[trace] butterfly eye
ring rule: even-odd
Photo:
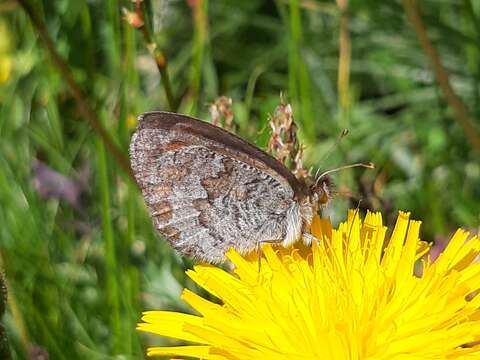
[[[321,205],[323,205],[329,202],[331,197],[329,189],[326,188],[322,189],[321,193],[317,194],[319,195],[318,202]]]

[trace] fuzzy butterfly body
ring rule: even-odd
[[[287,246],[300,239],[308,229],[319,204],[326,194],[326,182],[310,186],[295,177],[290,171],[274,158],[240,138],[208,123],[187,116],[164,112],[150,112],[140,116],[138,128],[132,137],[130,148],[131,166],[157,229],[179,253],[205,261],[216,263],[223,261],[225,253],[232,247],[241,253],[247,253],[257,248],[259,244],[266,242],[277,242]]]

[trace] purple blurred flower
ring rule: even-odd
[[[33,176],[32,180],[33,186],[41,198],[46,199],[58,199],[66,202],[74,207],[79,207],[80,197],[86,186],[86,179],[89,177],[85,170],[80,178],[76,179],[61,174],[39,160],[34,159],[32,163],[32,168]]]
[[[32,360],[47,360],[49,359],[49,355],[47,351],[41,347],[36,345],[31,345],[29,351],[29,359]]]

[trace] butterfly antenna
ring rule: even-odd
[[[317,182],[325,176],[331,173],[340,171],[345,169],[357,167],[362,167],[372,169],[376,168],[375,167],[375,165],[371,162],[367,163],[356,163],[343,166],[336,168],[324,172],[319,176],[315,178],[317,179],[316,182]]]
[[[332,144],[325,154],[323,156],[319,161],[318,163],[320,164],[324,161],[330,156],[332,152],[338,145],[343,138],[349,133],[348,129],[343,129],[342,131],[336,140],[334,144]],[[315,175],[315,178],[317,178],[318,174],[320,169],[318,169]]]

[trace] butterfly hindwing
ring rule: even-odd
[[[184,116],[168,113],[157,112],[144,114],[130,145],[132,168],[153,218],[156,228],[180,253],[211,262],[222,261],[227,250],[232,247],[244,253],[256,248],[258,242],[284,238],[287,230],[287,215],[298,207],[294,188],[300,186],[291,178],[279,173],[287,171],[280,163],[241,139],[209,124]],[[261,155],[252,155],[251,151],[259,151]]]

